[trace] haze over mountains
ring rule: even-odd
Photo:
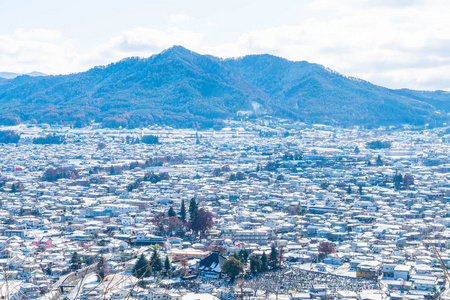
[[[10,72],[0,72],[0,78],[3,79],[12,79],[22,75],[35,76],[46,76],[46,74],[39,72],[34,71],[29,73],[23,74],[16,73]]]
[[[234,59],[222,59],[192,52],[180,46],[175,46],[148,58],[130,58],[105,66],[97,67],[78,74],[39,77],[21,76],[7,80],[0,80],[0,123],[12,124],[22,121],[33,121],[49,123],[71,123],[82,126],[93,120],[103,122],[105,126],[136,126],[157,123],[180,127],[211,127],[221,119],[233,117],[240,112],[252,118],[269,115],[307,122],[343,125],[391,125],[406,124],[421,125],[428,123],[437,125],[447,121],[450,110],[450,93],[442,91],[431,92],[407,90],[394,90],[374,85],[362,80],[346,77],[319,65],[306,62],[295,62],[269,55],[251,55]]]

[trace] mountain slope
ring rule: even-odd
[[[279,112],[289,115],[296,115],[301,119],[311,122],[323,122],[343,124],[370,124],[374,125],[408,123],[417,124],[434,117],[434,109],[431,104],[418,101],[418,97],[408,97],[358,79],[345,77],[322,66],[305,62],[291,62],[278,57],[267,55],[251,55],[238,60],[231,59],[224,62],[246,80],[267,93],[279,107]]]
[[[82,73],[59,76],[48,76],[40,77],[20,76],[13,79],[0,81],[0,124],[35,119],[39,122],[75,123],[80,126],[92,120],[102,121],[109,126],[131,126],[159,123],[175,126],[212,126],[217,120],[234,116],[239,110],[252,111],[258,114],[265,113],[304,121],[348,125],[354,124],[385,125],[406,123],[413,124],[423,124],[431,120],[446,121],[446,114],[435,114],[436,109],[448,112],[448,99],[440,94],[402,90],[392,90],[373,85],[367,82],[345,77],[318,65],[305,62],[294,62],[270,55],[252,55],[237,59],[221,59],[211,56],[198,54],[179,46],[175,46],[149,58],[129,58],[107,66],[97,67]],[[259,111],[254,111],[255,107],[260,107]]]

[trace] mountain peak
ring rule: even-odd
[[[178,55],[185,56],[194,54],[196,55],[200,55],[180,45],[175,45],[165,50],[156,55],[161,56],[161,55],[166,56]]]
[[[2,80],[0,86],[0,116],[33,118],[42,123],[67,122],[89,123],[93,120],[122,124],[128,122],[128,126],[139,126],[143,124],[163,123],[178,126],[213,126],[215,120],[234,116],[239,111],[245,111],[257,115],[261,113],[312,123],[324,123],[346,125],[362,124],[367,125],[424,124],[431,121],[442,122],[449,120],[446,113],[450,110],[450,95],[409,91],[397,91],[379,87],[360,80],[355,80],[330,71],[322,66],[302,61],[295,62],[272,55],[253,55],[232,59],[219,59],[212,56],[198,54],[177,44],[147,59],[133,58],[124,59],[120,62],[92,69],[86,72],[64,76],[35,77],[23,76],[13,80]],[[254,106],[262,106],[264,110],[257,110]],[[444,112],[438,115],[437,110]]]

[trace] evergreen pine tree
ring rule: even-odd
[[[155,248],[151,258],[151,266],[153,271],[159,272],[163,269],[163,265],[160,257],[159,256],[159,255]]]
[[[401,173],[396,172],[396,173],[393,178],[393,182],[394,182],[395,189],[399,189],[401,185],[401,184],[403,181],[403,175],[402,177]]]
[[[223,273],[230,277],[232,283],[235,280],[236,276],[237,276],[242,272],[244,271],[244,267],[243,263],[239,260],[233,257],[232,257],[228,259],[222,264],[221,269]]]
[[[144,254],[141,254],[132,271],[133,275],[139,279],[148,276],[150,272],[150,268],[149,263]]]
[[[383,162],[380,155],[378,155],[376,161],[376,163],[378,166],[382,166],[383,164]]]
[[[168,211],[168,217],[172,217],[176,216],[176,214],[172,206],[171,205]]]
[[[267,257],[265,251],[264,251],[261,256],[261,271],[263,272],[268,270],[268,262]]]
[[[108,275],[107,262],[103,256],[104,255],[101,255],[97,264],[96,269],[97,267],[97,272],[99,279],[99,281],[101,281]]]
[[[164,270],[165,268],[166,272],[169,272],[171,269],[171,265],[169,259],[169,258],[170,257],[166,256],[164,264]]]
[[[259,273],[261,270],[261,259],[256,256],[252,256],[250,259],[250,271],[254,274]]]
[[[198,206],[196,201],[195,198],[192,198],[190,201],[189,210],[190,216],[190,220],[191,224],[193,224],[197,221],[198,215]]]
[[[181,217],[179,217],[182,222],[185,222],[186,220],[186,210],[184,198],[181,203],[180,216]]]
[[[269,262],[272,269],[275,269],[278,265],[278,252],[275,246],[272,246],[271,249],[270,257],[269,258]]]
[[[74,252],[73,253],[71,259],[71,264],[70,268],[73,269],[77,269],[81,268],[81,265],[83,261],[83,258],[81,256],[80,257],[76,251]]]

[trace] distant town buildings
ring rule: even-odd
[[[20,133],[19,144],[2,144],[0,148],[0,263],[2,276],[10,281],[9,294],[16,299],[34,299],[54,296],[72,299],[126,298],[170,300],[252,298],[318,299],[445,299],[449,294],[445,269],[450,266],[450,187],[449,128],[422,129],[388,128],[370,129],[315,126],[267,119],[259,122],[229,121],[222,131],[200,131],[162,127],[127,130],[102,129],[98,127],[81,129],[19,125],[5,129]],[[163,265],[167,257],[168,267],[153,271],[137,286],[133,271],[141,254],[151,262],[155,248]],[[233,255],[242,259],[246,267],[234,285],[227,285],[228,277],[221,269],[223,262]],[[211,227],[193,231],[190,199],[195,199],[198,207],[213,215]],[[276,258],[283,269],[274,270],[279,278],[271,277],[259,267],[251,268],[252,256],[258,265],[264,253],[269,261],[272,247],[277,250]],[[112,290],[98,281],[96,265],[101,257],[107,261],[107,273],[122,276]],[[65,136],[65,143],[48,145],[25,142],[50,133]],[[137,142],[144,134],[158,136],[158,145]],[[61,179],[48,181],[42,175],[51,167]],[[85,292],[85,296],[73,296],[75,287]],[[376,147],[383,142],[389,142],[389,147]],[[87,279],[83,284],[79,280],[84,275]],[[185,210],[184,221],[182,215],[182,202]]]

